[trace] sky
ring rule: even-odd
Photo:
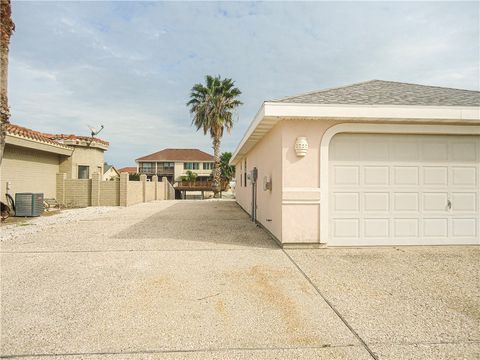
[[[133,165],[136,158],[167,148],[197,148],[211,153],[211,139],[191,126],[191,116],[186,106],[192,85],[203,81],[206,74],[232,78],[242,93],[240,99],[244,104],[235,113],[234,130],[222,138],[222,151],[234,151],[263,101],[325,88],[376,79],[480,90],[480,39],[479,2],[26,2],[14,1],[12,9],[16,30],[11,40],[9,74],[9,98],[13,123],[44,132],[89,135],[88,126],[106,126],[99,136],[111,143],[104,160],[118,167]]]

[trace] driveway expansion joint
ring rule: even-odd
[[[326,303],[334,312],[350,331],[359,341],[374,360],[379,360],[378,356],[373,352],[367,344],[353,328],[342,315],[333,305],[307,275],[295,261],[286,251],[286,250],[282,248],[282,251],[297,269],[310,284]]]
[[[187,353],[219,352],[234,351],[256,351],[297,350],[316,349],[339,348],[353,348],[359,345],[349,344],[347,345],[300,346],[290,347],[244,347],[246,348],[239,347],[211,348],[189,349],[167,349],[163,350],[159,349],[123,351],[109,351],[87,352],[52,353],[24,354],[18,354],[0,355],[0,359],[9,359],[33,357],[54,357],[77,356],[93,356],[116,355],[129,355],[152,354],[164,354]]]

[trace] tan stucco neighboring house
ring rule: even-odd
[[[103,175],[103,153],[108,147],[108,143],[102,140],[73,135],[57,135],[47,134],[9,123],[6,127],[6,143],[4,155],[0,169],[1,200],[5,202],[5,192],[13,195],[18,192],[37,192],[44,193],[45,198],[55,198],[56,192],[56,174],[62,172],[66,173],[68,179],[76,179],[80,177],[91,178],[92,173],[97,172]]]
[[[214,164],[214,157],[211,155],[198,149],[165,149],[136,159],[138,173],[147,175],[149,177],[156,174],[160,177],[166,177],[170,182],[179,181],[181,177],[186,175],[189,170],[197,174],[200,181],[206,179],[211,175]]]
[[[366,82],[264,102],[233,155],[231,163],[236,165],[236,201],[274,236],[283,246],[334,246],[480,244],[480,92],[386,81],[374,80]],[[254,168],[258,174],[256,183],[252,184]]]
[[[103,174],[104,158],[104,152],[108,149],[109,145],[107,141],[97,138],[92,137],[62,134],[44,134],[50,139],[73,148],[72,156],[65,159],[60,163],[60,172],[67,174],[67,179],[87,179],[91,178],[93,173]]]

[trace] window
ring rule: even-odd
[[[157,165],[157,171],[158,173],[162,173],[169,172],[169,173],[174,171],[174,163],[172,162],[158,162]]]
[[[78,165],[78,179],[89,179],[89,166]]]
[[[174,167],[174,163],[172,162],[160,162],[159,164],[158,162],[158,167],[161,168],[172,168]]]
[[[199,163],[190,162],[186,162],[185,164],[184,162],[184,169],[189,170],[199,170]]]
[[[203,170],[212,170],[214,167],[214,163],[205,163],[204,161],[203,166]]]

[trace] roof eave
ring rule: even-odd
[[[32,149],[66,156],[71,156],[74,148],[61,144],[55,144],[30,138],[7,133],[6,136],[6,144],[18,146]]]
[[[235,151],[230,162],[231,164],[235,164],[272,128],[282,119],[289,118],[299,118],[320,120],[329,119],[334,119],[346,121],[386,121],[441,122],[456,121],[464,123],[480,123],[480,107],[474,106],[417,106],[375,105],[316,104],[264,102]]]

